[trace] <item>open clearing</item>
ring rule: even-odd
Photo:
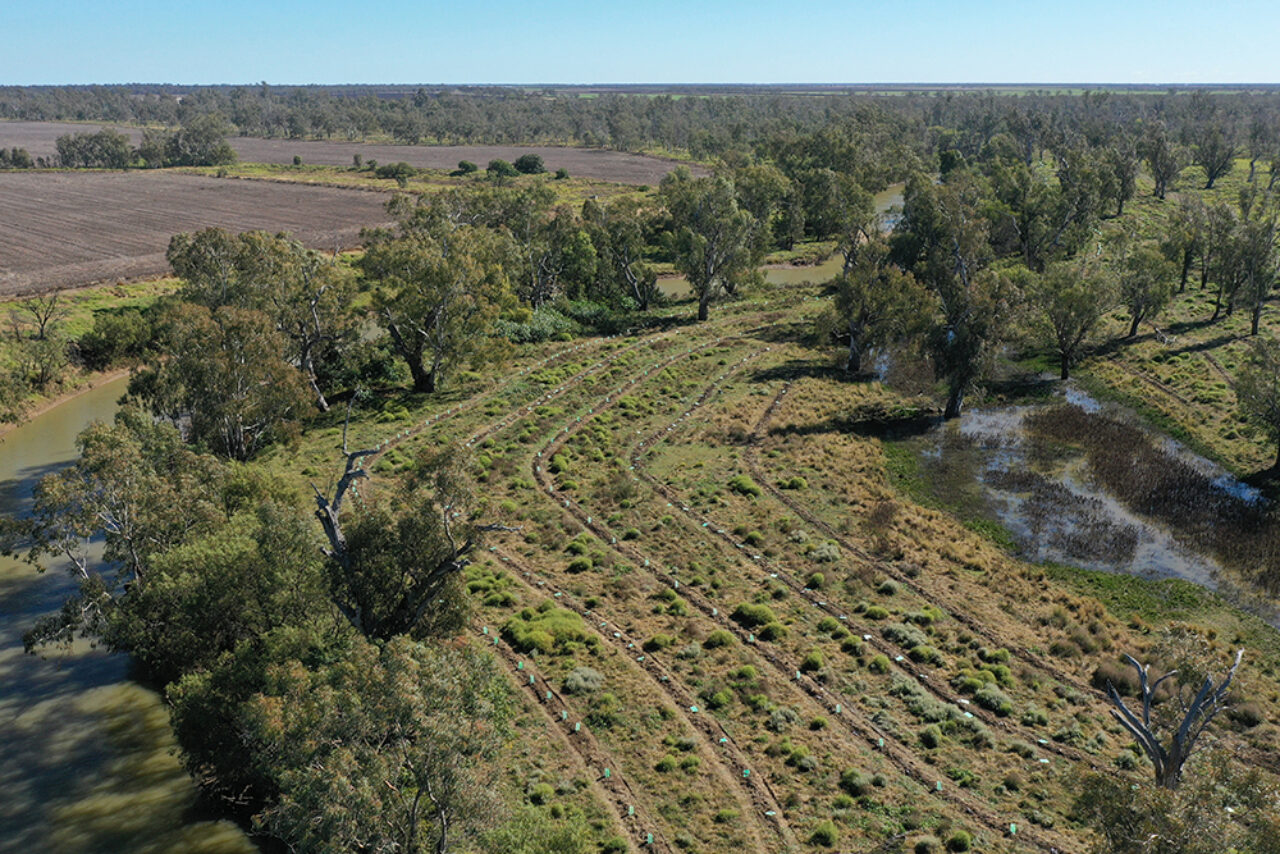
[[[1045,568],[1020,563],[944,513],[913,505],[887,478],[881,440],[845,426],[861,412],[882,412],[904,401],[879,383],[851,382],[828,368],[831,353],[793,342],[812,324],[813,290],[794,288],[761,292],[751,301],[722,306],[707,324],[662,326],[638,336],[532,347],[494,384],[455,388],[436,399],[387,397],[379,414],[350,423],[353,445],[380,448],[352,513],[391,499],[391,481],[421,449],[449,443],[473,449],[491,518],[512,527],[466,570],[478,637],[495,650],[523,697],[543,707],[548,744],[569,747],[630,850],[762,852],[834,847],[840,850],[938,850],[937,841],[964,831],[982,852],[1085,851],[1087,836],[1068,816],[1080,771],[1128,764],[1128,744],[1091,681],[1095,668],[1120,650],[1142,649],[1150,625],[1169,621],[1173,604],[1194,600],[1196,614],[1251,651],[1254,674],[1272,666],[1276,652],[1258,621],[1229,613],[1202,591],[1172,583],[1146,586],[1125,577],[1070,573],[1049,582]],[[270,451],[267,464],[301,479],[331,468],[344,414],[334,411],[299,449]],[[1220,735],[1252,765],[1272,763],[1278,730],[1270,724],[1242,731],[1224,724]],[[520,792],[546,777],[537,762],[512,764],[507,784]],[[1113,585],[1126,595],[1104,611],[1095,585]]]
[[[655,185],[677,165],[674,161],[626,152],[554,146],[477,145],[467,146],[422,146],[330,141],[244,138],[233,137],[228,139],[241,161],[281,164],[292,163],[295,155],[301,157],[304,163],[337,166],[351,166],[354,154],[383,163],[406,162],[418,168],[454,170],[460,160],[470,160],[483,168],[491,159],[514,160],[525,154],[540,154],[549,170],[567,169],[570,175],[636,185]],[[71,133],[95,132],[104,127],[111,127],[129,135],[136,145],[141,136],[140,130],[109,125],[29,122],[0,122],[0,148],[27,148],[33,157],[56,155],[56,137]],[[703,171],[691,166],[694,172]]]
[[[188,175],[136,172],[132,173],[0,173],[0,295],[23,294],[163,274],[169,269],[163,254],[173,233],[215,226],[238,231],[256,229],[289,232],[310,246],[327,250],[356,244],[361,227],[385,223],[384,194],[290,184],[208,179]]]

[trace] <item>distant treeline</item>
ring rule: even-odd
[[[1004,126],[1010,114],[1018,114],[1043,127],[1074,128],[1093,135],[1113,125],[1163,123],[1178,137],[1211,114],[1238,145],[1254,146],[1257,128],[1271,124],[1280,113],[1280,89],[1127,91],[1014,90],[1006,92],[946,89],[896,92],[816,90],[800,94],[777,89],[680,90],[662,94],[626,90],[530,89],[511,87],[272,87],[264,83],[257,86],[180,87],[170,86],[0,87],[0,119],[93,121],[186,127],[195,117],[216,116],[242,136],[361,139],[386,135],[405,143],[475,144],[560,143],[635,151],[656,148],[687,151],[699,158],[749,150],[766,140],[806,134],[871,110],[894,118],[905,138],[932,149],[943,135],[960,153],[975,153]]]

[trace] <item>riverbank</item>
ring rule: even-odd
[[[0,444],[3,444],[7,436],[31,422],[51,412],[58,407],[92,391],[103,385],[111,383],[129,375],[131,368],[120,368],[107,371],[95,372],[83,375],[83,384],[66,390],[55,396],[43,398],[31,409],[27,412],[23,421],[13,424],[0,424]]]

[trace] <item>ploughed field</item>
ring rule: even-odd
[[[564,167],[573,176],[637,185],[655,185],[676,166],[675,162],[655,157],[624,152],[570,147],[497,145],[437,146],[414,146],[354,142],[247,138],[233,137],[228,140],[242,161],[289,165],[297,155],[308,165],[351,166],[355,155],[382,163],[406,162],[418,168],[453,170],[461,160],[469,160],[483,168],[492,158],[512,161],[525,154],[540,154],[550,172]],[[136,145],[142,136],[140,130],[109,125],[30,122],[0,122],[0,148],[25,147],[33,157],[56,155],[55,139],[64,134],[94,132],[109,126],[130,136]]]
[[[1089,838],[1068,816],[1080,771],[1135,766],[1134,780],[1151,773],[1136,760],[1091,681],[1098,665],[1144,645],[1142,620],[1046,581],[1044,569],[1019,563],[945,514],[915,506],[888,483],[880,440],[846,428],[850,413],[893,407],[896,395],[875,383],[852,383],[826,369],[827,354],[797,344],[814,303],[798,288],[755,303],[724,306],[709,323],[529,349],[496,384],[453,388],[441,400],[386,399],[377,415],[351,423],[352,447],[381,446],[351,512],[392,498],[391,483],[421,449],[449,442],[468,447],[480,471],[487,518],[517,530],[493,536],[465,575],[476,606],[472,637],[496,652],[520,696],[529,731],[547,733],[510,766],[507,787],[553,804],[589,792],[617,837],[611,851],[939,850],[936,841],[973,837],[973,850],[1082,852]],[[306,475],[332,468],[343,417],[339,412],[301,452],[277,451],[272,464]],[[1275,727],[1235,733],[1224,725],[1222,736],[1246,763],[1274,762]]]
[[[361,227],[386,223],[385,194],[291,184],[225,180],[156,172],[102,173],[42,173],[0,172],[0,296],[40,292],[108,281],[159,275],[168,271],[164,254],[172,234],[215,226],[237,231],[260,229],[289,232],[308,245],[320,249],[349,248],[357,243]]]

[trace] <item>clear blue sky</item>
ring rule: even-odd
[[[0,84],[163,82],[184,83],[489,83],[1066,82],[1107,83],[1280,82],[1274,42],[1280,31],[1280,3],[1275,0],[1083,0],[1049,3],[1032,0],[879,0],[769,0],[667,0],[511,2],[400,2],[221,0],[200,3],[148,0],[14,0],[0,32]]]

